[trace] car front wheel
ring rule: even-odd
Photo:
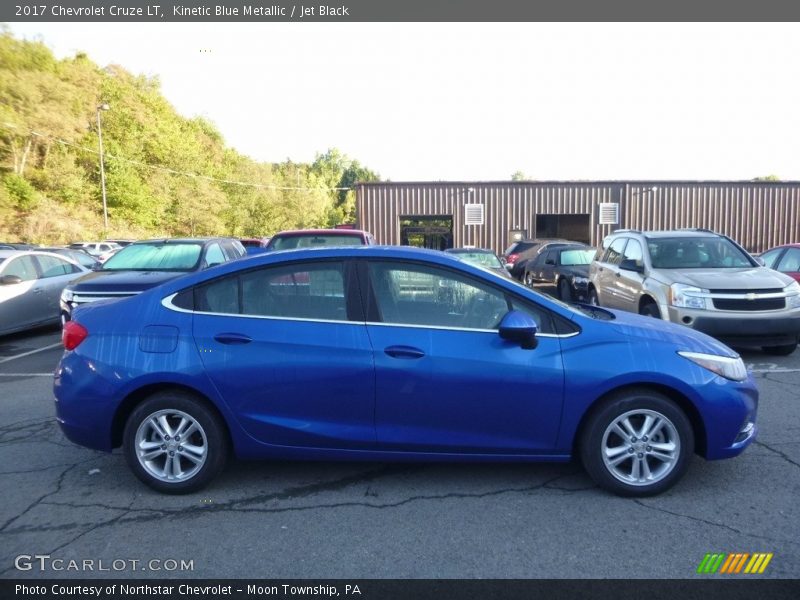
[[[558,295],[561,300],[565,302],[573,302],[573,297],[569,281],[565,278],[561,278],[558,283]]]
[[[229,451],[229,443],[225,428],[217,414],[197,398],[180,392],[162,392],[153,395],[137,406],[126,422],[123,439],[123,447],[126,460],[137,478],[157,491],[173,494],[186,494],[202,489],[223,470]]]
[[[765,353],[776,356],[788,356],[794,352],[798,345],[796,342],[791,344],[776,346],[770,346],[762,348]]]
[[[598,485],[616,494],[624,496],[648,496],[658,494],[672,487],[684,474],[694,450],[694,437],[690,422],[681,409],[665,396],[648,390],[629,390],[613,397],[591,416],[584,429],[580,442],[581,456],[585,469]]]

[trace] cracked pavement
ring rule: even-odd
[[[695,568],[707,552],[774,552],[774,557],[764,577],[800,577],[800,354],[779,358],[743,351],[744,360],[762,371],[756,374],[761,392],[758,442],[736,459],[710,463],[695,457],[684,480],[665,495],[643,499],[620,499],[597,489],[577,464],[427,464],[272,462],[233,462],[222,476],[202,493],[178,497],[159,495],[140,484],[129,471],[119,450],[111,455],[74,446],[63,437],[55,421],[49,376],[61,352],[57,348],[6,362],[2,359],[57,342],[57,331],[0,339],[0,476],[4,501],[0,506],[0,577],[105,577],[402,578],[517,578],[550,577],[675,578],[696,577]],[[43,554],[66,561],[101,560],[108,566],[115,560],[193,560],[194,571],[177,572],[120,570],[110,572],[15,570],[14,556]]]

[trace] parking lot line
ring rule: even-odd
[[[0,373],[0,377],[52,377],[54,373]]]
[[[0,359],[0,364],[13,360],[31,355],[40,352],[48,350],[53,349],[62,345],[59,341],[58,343],[47,346],[37,349],[16,355]]]

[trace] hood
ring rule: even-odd
[[[654,318],[633,313],[605,308],[601,309],[613,314],[615,318],[607,321],[588,318],[596,323],[600,323],[614,329],[627,343],[634,344],[642,342],[657,342],[669,344],[675,347],[676,352],[682,350],[731,357],[738,357],[737,353],[721,342],[705,334],[685,326]]]
[[[182,272],[166,271],[104,271],[100,270],[89,273],[69,284],[68,289],[77,292],[128,292],[137,293],[151,288],[186,274]]]
[[[681,283],[695,286],[704,289],[734,289],[738,290],[747,289],[756,290],[774,288],[784,288],[793,281],[791,277],[764,267],[753,267],[749,268],[686,269],[654,269],[652,275],[655,279],[665,282]]]

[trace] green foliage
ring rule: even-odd
[[[129,237],[201,235],[266,236],[283,229],[327,226],[354,221],[355,198],[351,188],[356,182],[378,180],[378,175],[334,148],[318,156],[311,165],[288,162],[276,164],[258,163],[225,146],[223,136],[208,119],[181,117],[161,94],[158,78],[135,75],[114,64],[101,69],[83,53],[58,61],[43,43],[14,39],[6,28],[0,27],[0,237],[52,243],[104,236],[99,150],[98,119],[103,139],[107,204],[111,236]],[[110,110],[97,111],[99,105],[108,103]]]
[[[37,199],[37,194],[35,189],[30,183],[20,176],[15,174],[9,174],[3,181],[8,197],[15,206],[23,212],[27,212],[35,207]]]
[[[771,175],[756,177],[752,180],[755,181],[777,182],[781,180],[780,179],[778,175],[772,174]]]

